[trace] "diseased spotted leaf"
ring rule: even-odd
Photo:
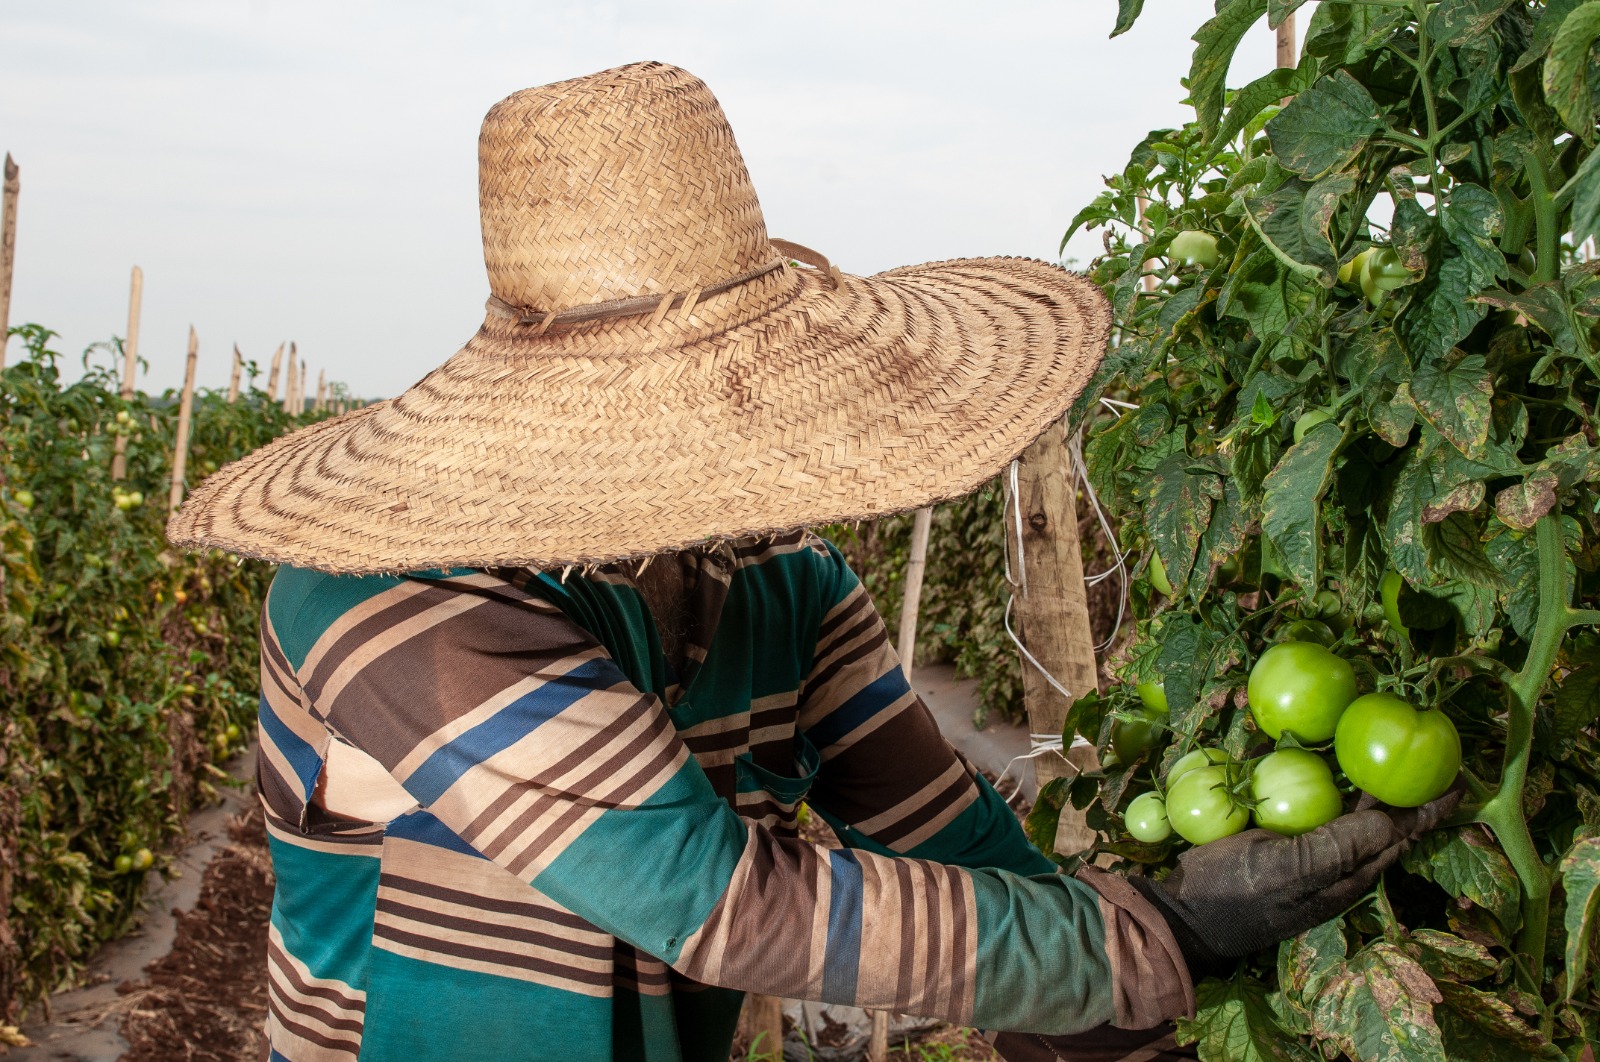
[[[1315,66],[1300,68],[1283,67],[1277,68],[1236,92],[1225,117],[1211,141],[1210,154],[1219,151],[1262,114],[1267,107],[1279,105],[1280,101],[1305,90],[1316,80]]]
[[[1280,944],[1278,958],[1278,978],[1280,987],[1291,1004],[1307,1013],[1328,977],[1345,963],[1349,946],[1342,918],[1334,918]]]
[[[1600,719],[1600,664],[1590,664],[1565,674],[1555,691],[1551,725],[1552,732],[1557,741],[1568,741],[1577,735],[1578,731]]]
[[[1589,86],[1588,70],[1594,44],[1600,36],[1600,0],[1591,0],[1569,13],[1562,22],[1551,43],[1544,67],[1543,84],[1546,98],[1568,129],[1591,143],[1595,134],[1595,109]]]
[[[1566,16],[1588,0],[1547,0],[1543,11],[1535,23],[1528,44],[1511,68],[1512,72],[1519,72],[1535,64],[1546,55],[1555,36]]]
[[[1409,951],[1436,981],[1443,979],[1461,982],[1479,980],[1495,973],[1499,964],[1484,945],[1438,930],[1423,928],[1411,932]]]
[[[1417,409],[1437,431],[1468,457],[1477,458],[1483,456],[1488,439],[1492,414],[1493,378],[1482,355],[1473,354],[1451,364],[1425,364],[1416,370],[1410,381],[1410,392]]]
[[[1306,29],[1302,50],[1304,55],[1328,60],[1328,66],[1352,66],[1380,47],[1408,17],[1407,12],[1357,3],[1324,3],[1317,6]]]
[[[1575,239],[1580,243],[1589,237],[1600,235],[1600,152],[1591,152],[1582,163],[1574,177],[1574,193],[1572,205],[1572,229]]]
[[[1515,0],[1453,0],[1453,3],[1442,4],[1435,8],[1429,19],[1429,31],[1435,38],[1443,41],[1453,47],[1458,47],[1486,32]]]
[[[1164,690],[1168,701],[1171,725],[1175,728],[1189,726],[1212,713],[1199,696],[1213,669],[1213,651],[1218,641],[1218,635],[1188,613],[1169,615],[1163,630],[1163,638],[1156,661],[1157,673],[1163,676]]]
[[[1200,27],[1192,38],[1196,43],[1189,75],[1190,93],[1201,129],[1208,137],[1216,133],[1224,108],[1226,76],[1234,54],[1245,33],[1267,10],[1267,0],[1218,0],[1215,16]]]
[[[1571,322],[1570,309],[1564,287],[1558,282],[1549,282],[1531,286],[1518,294],[1512,294],[1499,289],[1492,289],[1476,295],[1475,301],[1522,314],[1548,335],[1555,346],[1563,350],[1577,350],[1578,339]]]
[[[1281,163],[1311,181],[1343,168],[1365,147],[1370,137],[1382,128],[1382,116],[1379,108],[1365,88],[1343,69],[1338,69],[1297,96],[1265,126],[1274,151]]]
[[[1231,271],[1218,296],[1215,309],[1219,316],[1236,318],[1247,321],[1258,336],[1267,337],[1279,335],[1287,328],[1291,318],[1289,276],[1282,268],[1274,251],[1266,246],[1253,251],[1238,268]]]
[[[1244,544],[1253,516],[1234,477],[1226,477],[1221,480],[1223,495],[1214,504],[1210,523],[1201,539],[1199,558],[1205,569],[1200,573],[1209,584],[1213,572],[1241,549]]]
[[[1196,1016],[1192,1019],[1179,1018],[1175,1026],[1179,1044],[1195,1044],[1201,1062],[1311,1062],[1316,1057],[1283,1029],[1271,1004],[1266,987],[1257,980],[1246,978],[1223,981],[1212,978],[1196,985]]]
[[[1600,912],[1600,837],[1591,837],[1577,841],[1562,859],[1559,871],[1566,896],[1565,925],[1567,939],[1565,952],[1567,976],[1567,999],[1571,999],[1589,978],[1588,968],[1593,952],[1597,916]]]
[[[1331,481],[1333,457],[1342,439],[1342,430],[1333,421],[1324,421],[1306,432],[1300,442],[1291,447],[1264,481],[1261,520],[1263,529],[1294,578],[1303,586],[1319,586],[1321,529],[1319,518],[1321,501]]]
[[[1566,1057],[1547,1038],[1520,1016],[1504,999],[1485,991],[1447,981],[1438,981],[1437,986],[1444,999],[1433,1009],[1448,1054],[1451,1059],[1470,1059],[1474,1062],[1523,1062],[1542,1059],[1558,1062]]]
[[[1495,503],[1496,514],[1508,526],[1521,530],[1530,530],[1539,519],[1551,510],[1556,503],[1559,478],[1553,471],[1541,470],[1532,473],[1522,481],[1502,489],[1496,496]]]
[[[1335,249],[1327,237],[1322,206],[1328,189],[1322,189],[1317,199],[1312,197],[1313,186],[1296,178],[1267,194],[1246,198],[1241,201],[1242,209],[1266,245],[1282,264],[1295,272],[1329,286],[1336,280],[1338,263]]]
[[[1539,603],[1538,594],[1539,564],[1536,544],[1532,535],[1491,520],[1485,552],[1489,560],[1504,576],[1502,595],[1504,606],[1514,631],[1524,639],[1531,638],[1537,621]]]
[[[1452,896],[1467,899],[1491,912],[1504,927],[1515,926],[1520,902],[1520,887],[1515,873],[1506,857],[1485,835],[1481,827],[1471,825],[1452,829],[1437,830],[1427,835],[1401,858],[1406,870],[1432,880]]]
[[[1473,510],[1484,501],[1485,487],[1483,481],[1469,481],[1455,486],[1443,496],[1437,497],[1424,506],[1422,513],[1422,519],[1425,524],[1441,522],[1453,513]]]
[[[1425,280],[1414,286],[1415,293],[1411,302],[1397,318],[1396,326],[1413,364],[1425,364],[1443,357],[1485,317],[1486,309],[1472,299],[1481,289],[1482,285],[1475,283],[1473,266],[1450,241],[1444,241],[1442,257],[1437,269]]]
[[[1441,215],[1443,229],[1468,272],[1468,282],[1476,289],[1481,289],[1508,275],[1506,260],[1498,245],[1498,238],[1503,228],[1503,216],[1499,201],[1491,192],[1475,184],[1461,183],[1454,188]]]
[[[1423,441],[1408,454],[1391,488],[1384,537],[1389,546],[1391,565],[1414,586],[1425,587],[1444,579],[1461,579],[1493,586],[1500,583],[1483,553],[1472,524],[1456,512],[1433,524],[1424,519],[1427,509],[1456,490],[1462,484],[1497,474],[1497,467],[1471,462],[1425,429]]]
[[[1175,588],[1181,588],[1187,584],[1195,563],[1196,550],[1201,536],[1210,522],[1213,503],[1223,495],[1220,478],[1212,471],[1201,466],[1182,451],[1171,455],[1155,467],[1141,491],[1146,495],[1145,522],[1156,550],[1164,564],[1169,579]]]
[[[1311,1007],[1313,1036],[1331,1042],[1360,1062],[1448,1062],[1432,1007],[1443,998],[1427,972],[1395,945],[1382,940],[1363,949],[1330,975]]]
[[[1423,538],[1427,565],[1436,575],[1490,589],[1496,589],[1503,585],[1503,576],[1488,560],[1483,548],[1478,523],[1465,514],[1457,512],[1449,515],[1436,524],[1425,525]]]

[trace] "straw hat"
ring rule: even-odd
[[[491,296],[483,326],[453,357],[403,394],[277,439],[205,480],[168,523],[170,541],[328,571],[358,573],[436,568],[586,564],[677,549],[712,540],[890,514],[967,493],[993,476],[1066,410],[1102,357],[1110,322],[1104,298],[1091,282],[1054,265],[1018,257],[966,259],[903,267],[868,277],[845,275],[813,251],[769,238],[754,189],[720,106],[702,81],[669,64],[641,63],[514,94],[489,110],[479,146],[482,231]]]

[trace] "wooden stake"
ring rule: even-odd
[[[761,1057],[781,1060],[783,1056],[783,1036],[782,1001],[776,997],[755,994],[751,994],[746,997],[740,1020],[740,1029],[749,1048],[749,1057]]]
[[[237,344],[234,344],[233,353],[233,364],[229,390],[227,400],[229,404],[235,403],[239,395],[243,360]]]
[[[295,393],[297,386],[299,361],[294,352],[294,344],[291,342],[283,406],[285,411],[293,413]]]
[[[169,498],[169,512],[176,511],[183,499],[189,437],[192,412],[199,337],[191,324],[185,371],[174,450],[172,477]]]
[[[4,162],[3,192],[0,196],[0,370],[5,367],[5,351],[9,336],[9,309],[15,260],[15,234],[17,203],[20,191],[20,169],[7,151]]]
[[[297,387],[294,411],[295,416],[302,416],[305,412],[306,398],[309,380],[308,370],[304,359],[300,359],[297,381]]]
[[[1076,488],[1064,435],[1065,423],[1057,423],[1023,453],[1018,474],[1018,495],[1012,503],[1020,506],[1022,522],[1022,570],[1026,589],[1017,591],[1018,635],[1039,664],[1075,695],[1098,689],[1098,677],[1087,605],[1075,502]],[[1037,668],[1023,661],[1024,698],[1032,734],[1060,734],[1071,702],[1054,688]],[[1036,779],[1041,788],[1049,781],[1095,765],[1094,748],[1070,750],[1071,735],[1065,735],[1069,746],[1067,758],[1049,755],[1034,756]],[[1057,851],[1069,855],[1087,848],[1096,835],[1087,826],[1083,814],[1068,806],[1062,811],[1055,843]],[[1015,511],[1008,515],[1007,536],[1015,550]]]
[[[901,611],[898,646],[902,666],[909,681],[913,666],[917,622],[926,563],[927,550],[931,531],[932,507],[917,510],[915,515]]]
[[[267,393],[268,400],[275,402],[278,398],[278,392],[284,349],[284,344],[280,343],[273,356],[271,364]]]
[[[131,269],[127,333],[124,343],[124,359],[120,395],[125,402],[134,398],[142,301],[142,269],[136,265]],[[112,472],[112,479],[117,482],[125,478],[127,434],[119,433],[115,439]]]
[[[1276,64],[1279,68],[1298,66],[1297,57],[1295,19],[1294,13],[1290,12],[1278,26],[1276,32]]]
[[[325,411],[327,392],[325,376],[325,370],[319,370],[315,407],[315,411],[319,414]]]

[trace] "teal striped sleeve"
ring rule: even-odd
[[[835,547],[815,552],[815,591],[824,604],[815,653],[800,701],[800,724],[819,753],[821,765],[810,801],[849,846],[886,854],[906,855],[968,868],[999,868],[1027,875],[1052,874],[1055,865],[1029,843],[1013,811],[982,776],[948,744],[924,703],[911,688],[885,626],[862,585]]]
[[[370,595],[344,584],[309,594],[296,624],[302,689],[327,726],[377,759],[447,831],[449,843],[470,848],[588,922],[706,984],[787,997],[854,1004],[1005,1030],[1066,1034],[1119,1018],[1113,963],[1102,896],[1083,882],[1051,874],[1028,877],[1002,870],[968,870],[935,861],[815,846],[742,820],[714,791],[655,696],[635,689],[599,644],[552,605],[484,573],[371,583]]]

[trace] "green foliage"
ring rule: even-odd
[[[1600,0],[1321,3],[1308,20],[1300,63],[1229,94],[1223,82],[1239,39],[1264,15],[1278,21],[1295,3],[1225,0],[1198,33],[1189,84],[1197,121],[1149,135],[1071,226],[1104,229],[1106,251],[1090,267],[1114,304],[1114,350],[1077,409],[1087,423],[1087,469],[1133,562],[1133,639],[1110,665],[1120,681],[1073,721],[1101,746],[1103,770],[1071,789],[1101,839],[1091,853],[1143,872],[1165,874],[1178,846],[1139,846],[1125,835],[1120,812],[1184,753],[1203,744],[1244,758],[1270,747],[1247,713],[1243,691],[1250,664],[1296,619],[1326,620],[1364,690],[1385,690],[1446,712],[1461,732],[1472,791],[1456,823],[1418,843],[1372,895],[1338,919],[1199,988],[1200,1014],[1179,1029],[1204,1059],[1346,1057],[1364,1060],[1575,1057],[1600,1031],[1592,947],[1600,918],[1600,738],[1600,609],[1600,263],[1582,260],[1573,244],[1600,228],[1596,105]],[[1136,710],[1135,682],[1163,679],[1171,710],[1168,736],[1134,763],[1117,763],[1104,721]],[[1166,251],[1185,229],[1217,239],[1217,265],[1186,265]],[[1404,577],[1397,608],[1409,636],[1385,622],[1378,591],[1387,570]],[[1162,559],[1173,593],[1157,593],[1146,575],[1152,553]],[[1119,415],[1095,408],[1102,393],[1132,404]],[[1118,30],[1136,18],[1139,5],[1122,3]]]
[[[218,555],[180,555],[166,547],[164,531],[177,403],[175,393],[122,400],[110,363],[122,361],[116,343],[86,351],[82,381],[64,385],[48,330],[30,324],[16,329],[27,355],[0,372],[0,538],[4,551],[0,578],[0,881],[0,994],[6,1019],[70,980],[98,944],[124,931],[135,913],[144,873],[117,872],[117,859],[146,848],[158,853],[182,835],[190,809],[209,800],[224,774],[215,766],[243,748],[256,711],[256,622],[270,569]],[[218,392],[196,396],[188,469],[192,482],[300,423],[253,388],[230,406]],[[127,478],[115,484],[109,472],[119,436],[126,444]],[[117,505],[117,493],[137,491],[142,503]]]

